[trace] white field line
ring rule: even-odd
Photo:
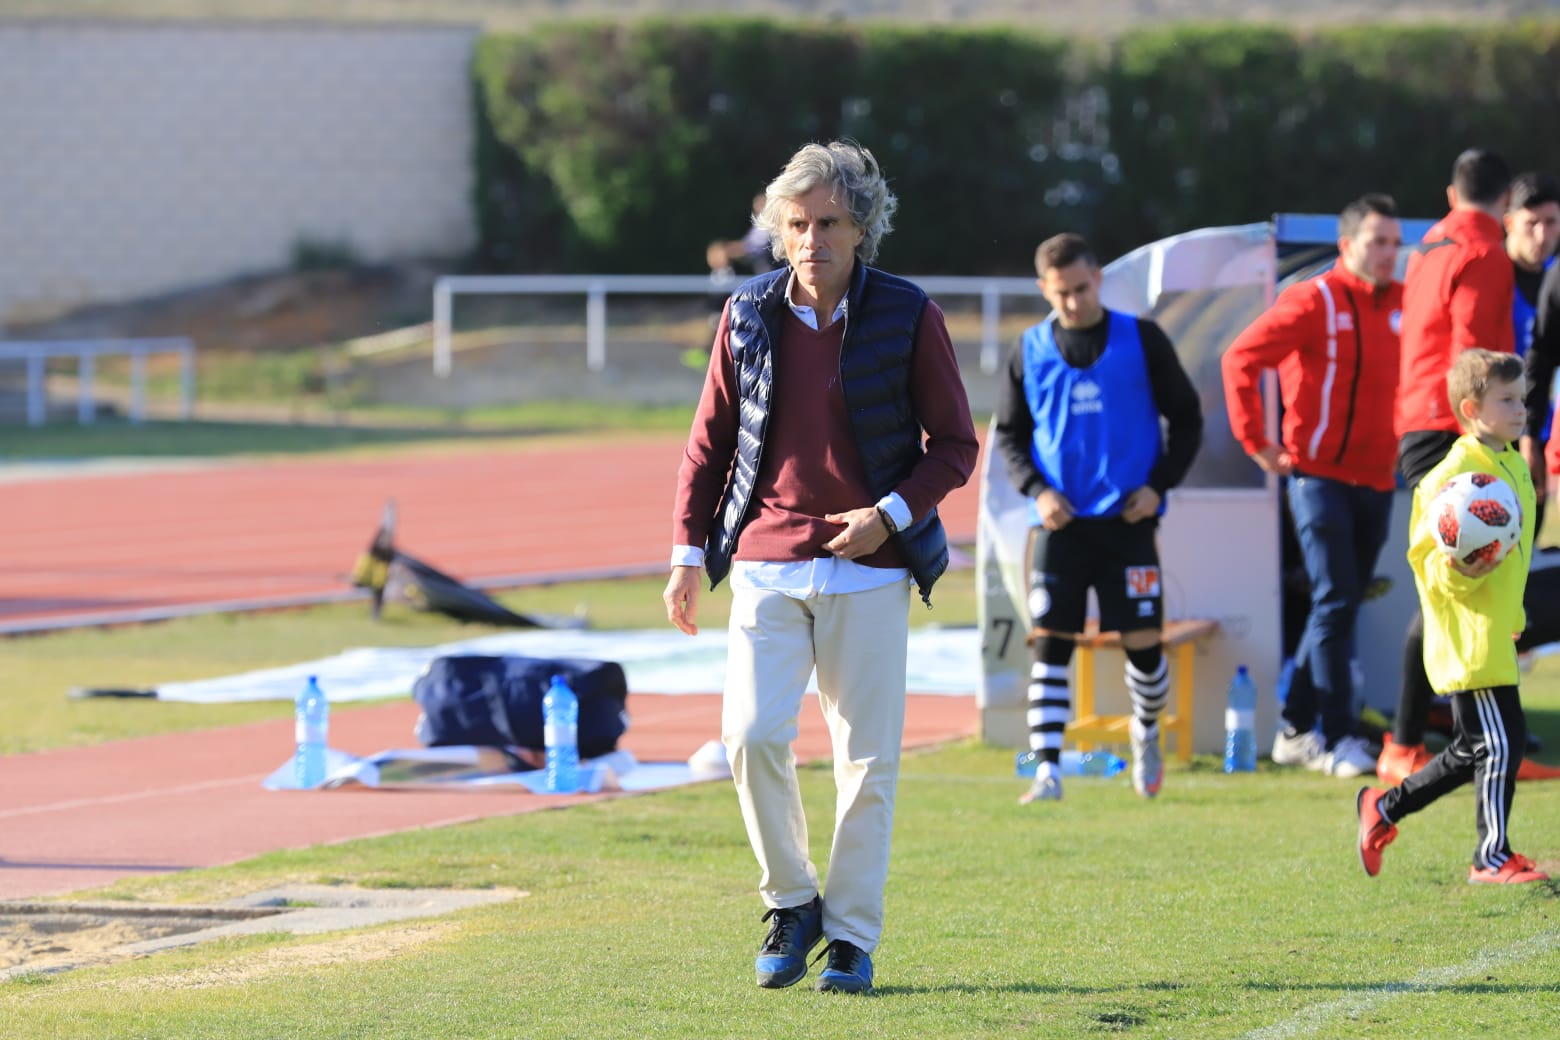
[[[1287,1020],[1243,1034],[1241,1040],[1293,1040],[1310,1035],[1336,1019],[1357,1017],[1402,994],[1434,992],[1469,978],[1483,974],[1498,966],[1550,952],[1560,945],[1560,931],[1548,931],[1503,948],[1486,951],[1465,963],[1426,970],[1405,981],[1351,991],[1336,999],[1304,1008]]]
[[[205,791],[225,787],[258,784],[270,774],[257,773],[248,775],[216,779],[168,787],[152,788],[126,793],[74,799],[39,805],[0,810],[0,819],[9,819],[27,816],[119,804]]]

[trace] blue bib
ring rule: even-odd
[[[1118,516],[1128,495],[1145,484],[1162,451],[1160,416],[1154,400],[1136,317],[1106,310],[1108,325],[1106,347],[1094,364],[1085,369],[1073,368],[1063,357],[1054,338],[1054,316],[1026,331],[1022,343],[1026,400],[1036,424],[1030,454],[1048,483],[1068,498],[1079,517]]]

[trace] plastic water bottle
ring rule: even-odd
[[[578,699],[563,675],[554,675],[542,702],[545,752],[545,789],[550,793],[566,794],[578,792],[580,785],[577,737],[578,715]]]
[[[1240,665],[1230,684],[1227,692],[1225,760],[1224,769],[1225,773],[1254,772],[1256,767],[1255,724],[1256,688],[1245,665]]]
[[[1085,776],[1105,778],[1112,777],[1124,771],[1127,765],[1125,760],[1114,754],[1106,752],[1081,752],[1074,750],[1062,751],[1060,759],[1060,771],[1063,776]],[[1016,755],[1016,773],[1018,777],[1033,778],[1036,774],[1040,759],[1036,751],[1027,751]]]
[[[326,752],[328,740],[329,707],[327,697],[314,676],[309,676],[306,683],[297,696],[295,704],[295,734],[296,746],[294,768],[296,786],[301,789],[315,788],[324,781],[326,772]]]

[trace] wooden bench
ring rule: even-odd
[[[1104,648],[1120,648],[1121,633],[1113,631],[1099,632],[1097,621],[1091,623],[1075,642],[1076,681],[1074,695],[1074,719],[1066,726],[1065,735],[1082,750],[1090,750],[1095,744],[1124,744],[1129,742],[1130,715],[1100,715],[1095,710],[1095,651]],[[1218,631],[1218,622],[1206,618],[1168,621],[1161,635],[1167,657],[1172,657],[1174,700],[1160,716],[1159,725],[1162,734],[1173,734],[1176,739],[1176,757],[1183,762],[1189,762],[1192,756],[1195,652],[1195,645]]]

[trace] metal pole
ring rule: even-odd
[[[587,292],[587,367],[592,372],[602,372],[606,366],[606,342],[607,338],[606,305],[607,291],[604,283],[597,281],[589,284]]]
[[[983,373],[990,374],[996,372],[1000,362],[1000,321],[1001,299],[1000,289],[994,285],[988,284],[982,288],[982,344],[980,358],[980,366]]]
[[[433,324],[434,328],[434,372],[437,377],[444,378],[449,376],[452,368],[451,328],[452,310],[452,292],[444,277],[435,282],[434,293]]]
[[[131,390],[129,419],[132,425],[140,425],[145,418],[146,396],[146,353],[139,349],[132,349],[130,356],[130,376]]]
[[[181,346],[180,386],[181,416],[186,422],[194,417],[195,353],[193,343],[187,340]]]
[[[78,386],[78,399],[77,406],[78,422],[82,425],[93,425],[95,408],[92,397],[95,371],[95,356],[88,347],[84,347],[79,355]]]
[[[45,355],[40,352],[34,352],[27,355],[27,414],[28,424],[35,427],[43,425],[46,419],[47,405],[47,397],[45,363]]]

